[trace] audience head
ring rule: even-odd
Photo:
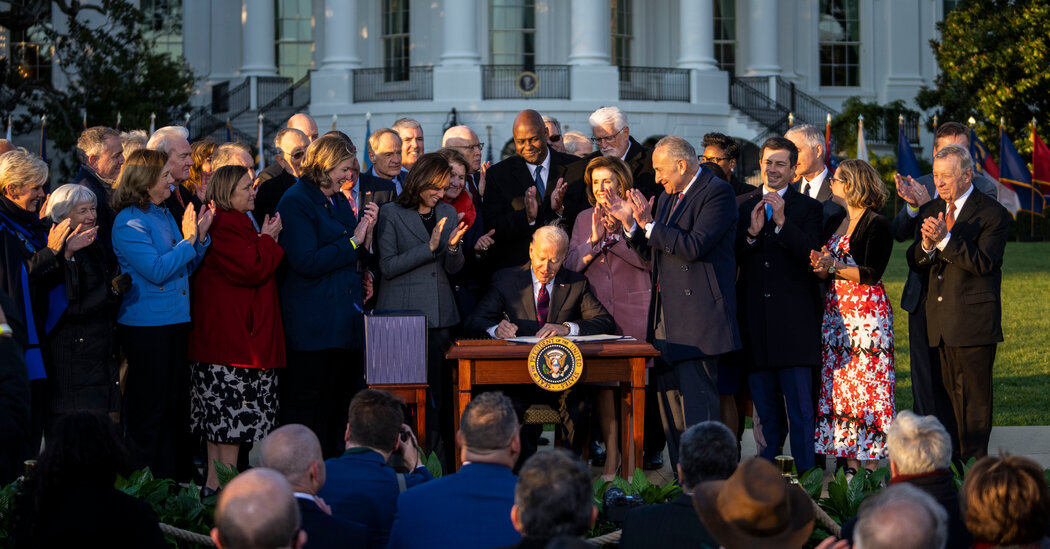
[[[565,152],[561,125],[557,119],[551,116],[544,115],[542,118],[546,129],[548,133],[547,145],[551,148],[560,152]]]
[[[120,133],[114,129],[102,126],[95,126],[84,130],[78,138],[76,149],[77,157],[81,164],[86,165],[100,177],[105,180],[113,180],[118,176],[124,159]]]
[[[120,133],[120,136],[125,162],[133,151],[145,148],[148,138],[145,130],[132,130]]]
[[[887,430],[886,445],[893,475],[914,475],[949,469],[952,449],[950,436],[935,416],[920,416],[909,410],[901,410]]]
[[[192,165],[192,155],[188,139],[189,135],[188,130],[181,126],[166,126],[157,130],[149,139],[146,146],[147,149],[162,151],[168,155],[168,160],[171,176],[177,185],[189,179],[189,170]]]
[[[253,468],[237,476],[227,484],[221,492],[215,510],[215,525],[210,534],[219,549],[269,549],[288,548],[297,549],[307,543],[306,533],[300,529],[300,512],[293,495],[292,488],[282,475],[274,470],[263,468]]]
[[[357,155],[357,149],[353,142],[347,134],[337,130],[333,130],[325,133],[322,137],[330,136],[339,138],[345,142],[348,146],[350,151],[353,156],[348,177],[341,186],[342,191],[348,191],[354,187],[359,180],[360,174],[360,164]]]
[[[111,197],[111,205],[114,211],[118,212],[129,206],[134,206],[146,211],[151,203],[159,205],[170,196],[172,180],[167,154],[159,150],[139,149],[131,154],[125,163],[114,187],[114,191]]]
[[[967,472],[960,497],[964,523],[978,544],[988,544],[996,546],[1022,546],[1039,541],[1045,536],[1050,525],[1050,489],[1041,467],[1029,458],[1008,455],[1000,457],[988,456],[977,461]]]
[[[880,210],[885,203],[887,196],[885,185],[877,171],[866,162],[858,159],[848,159],[841,162],[834,175],[829,177],[833,194],[845,200],[847,206],[869,209],[876,211]]]
[[[900,483],[888,487],[865,500],[860,508],[854,536],[854,549],[944,549],[948,534],[948,517],[944,507],[924,491],[908,483]]]
[[[219,145],[213,153],[211,160],[211,166],[214,171],[225,166],[236,165],[248,169],[254,180],[254,164],[250,148],[246,145],[236,142],[226,142]]]
[[[690,490],[704,482],[715,480],[724,480],[730,477],[736,469],[739,458],[739,450],[735,435],[723,423],[716,421],[705,421],[692,426],[681,436],[680,449],[680,462],[678,466],[679,478],[684,489]]]
[[[609,156],[601,156],[590,160],[587,165],[584,176],[585,184],[584,188],[589,202],[592,206],[598,205],[608,206],[610,196],[615,195],[626,200],[628,191],[633,187],[633,178],[629,167],[617,157]]]
[[[294,490],[314,495],[324,486],[326,479],[326,469],[319,440],[312,430],[302,424],[288,424],[273,431],[261,442],[261,466],[280,472],[288,481]]]
[[[59,491],[84,482],[99,486],[112,487],[117,475],[130,473],[129,455],[121,439],[120,427],[109,417],[100,411],[80,410],[67,413],[59,418],[51,432],[43,453],[40,455],[35,473],[40,485],[46,492]]]
[[[317,139],[319,134],[317,125],[313,118],[309,115],[304,113],[297,113],[288,119],[285,127],[296,129],[303,133],[307,137],[311,143]]]
[[[373,133],[368,140],[369,147],[368,154],[376,174],[380,177],[392,180],[400,174],[402,165],[402,144],[401,139],[397,132],[388,128],[382,128]]]
[[[524,536],[542,539],[550,539],[560,535],[579,536],[585,534],[597,517],[597,510],[593,504],[590,472],[583,462],[564,449],[556,449],[536,453],[525,462],[519,473],[515,494],[515,501],[511,511],[511,520],[517,530]]]
[[[519,423],[511,400],[500,392],[485,392],[474,397],[467,405],[461,418],[460,429],[457,434],[457,442],[461,447],[461,454],[463,461],[494,463],[506,464],[509,469],[513,467],[520,452]]]
[[[47,165],[41,158],[20,147],[12,151],[0,155],[0,194],[25,211],[36,212],[40,206],[45,196],[44,186],[47,182],[49,173]]]
[[[717,177],[725,181],[728,181],[728,176],[720,165],[713,162],[701,162],[700,166],[709,170]]]
[[[456,149],[446,147],[435,152],[447,160],[451,169],[448,187],[444,195],[444,199],[450,203],[459,197],[465,187],[466,181],[466,175],[470,173],[469,162],[465,156]]]
[[[467,173],[475,173],[480,169],[482,162],[482,151],[484,144],[480,142],[476,133],[470,127],[463,125],[450,127],[444,134],[442,141],[442,147],[454,149],[459,152],[469,161]]]
[[[278,131],[274,139],[275,146],[279,149],[281,158],[283,159],[288,170],[293,176],[299,177],[301,172],[301,167],[308,147],[312,141],[301,131],[294,128],[285,128]]]
[[[190,168],[190,177],[184,184],[185,187],[195,193],[206,187],[209,178],[214,170],[212,163],[212,156],[219,145],[209,137],[191,144],[191,154],[192,164]]]
[[[822,130],[811,124],[804,124],[790,128],[783,136],[794,143],[798,150],[796,173],[811,181],[825,169],[825,137]]]
[[[566,153],[582,158],[589,156],[594,150],[592,141],[581,132],[573,130],[563,134],[562,142]]]
[[[95,226],[97,219],[96,211],[97,207],[97,196],[86,186],[75,184],[65,184],[52,192],[47,204],[47,209],[43,213],[55,223],[59,223],[68,218],[70,222],[70,229],[75,231],[79,225],[83,230],[89,229]]]
[[[743,461],[728,479],[703,482],[695,487],[693,498],[694,507],[702,523],[721,546],[728,549],[749,548],[801,548],[809,537],[814,527],[815,513],[809,496],[798,486],[788,484],[774,465],[766,459],[756,457]]]
[[[0,138],[0,155],[15,150],[16,148],[9,140]]]
[[[771,137],[763,143],[760,153],[761,175],[764,186],[771,191],[778,191],[791,183],[794,179],[799,156],[798,149],[792,141],[781,137]]]
[[[546,284],[554,279],[560,269],[567,254],[569,239],[567,233],[555,224],[539,227],[533,234],[529,249],[531,267],[534,274],[541,283]]]
[[[350,403],[346,436],[347,447],[356,446],[366,447],[385,455],[392,453],[400,444],[400,430],[404,420],[402,407],[405,401],[385,391],[370,389],[365,389],[356,394]]]
[[[301,180],[304,179],[318,186],[327,197],[335,194],[349,177],[351,168],[355,158],[350,144],[337,136],[324,136],[316,140],[308,147],[301,169]]]
[[[658,141],[654,149],[652,161],[654,168],[656,182],[662,185],[667,193],[671,194],[682,192],[695,175],[699,168],[698,159],[694,148],[687,140],[676,136],[666,136]]]
[[[737,164],[739,157],[740,148],[736,140],[724,134],[716,132],[712,132],[704,135],[701,145],[703,148],[701,162],[711,162],[719,165],[725,175],[724,179],[728,178],[735,168]]]
[[[512,129],[513,142],[516,153],[528,163],[536,165],[542,164],[548,154],[548,148],[547,144],[548,134],[541,115],[536,110],[523,110],[515,118]]]
[[[239,165],[228,165],[219,168],[215,171],[206,190],[205,201],[209,203],[214,202],[217,207],[223,210],[232,210],[244,213],[254,210],[256,191],[253,182],[251,170]]]
[[[943,145],[934,155],[933,166],[933,176],[936,189],[940,197],[946,200],[954,200],[962,196],[970,188],[973,176],[973,161],[968,149],[956,144]]]
[[[402,165],[404,169],[411,170],[424,152],[424,139],[420,123],[410,118],[401,118],[392,125],[392,129],[397,132],[401,139],[402,147]]]
[[[933,152],[934,156],[943,147],[950,144],[957,144],[968,150],[970,146],[970,128],[958,122],[950,121],[939,125],[936,130],[934,139]]]
[[[590,114],[589,121],[592,131],[594,142],[603,155],[621,158],[625,155],[630,146],[629,128],[626,114],[617,107],[603,107]]]
[[[401,192],[395,201],[403,207],[411,209],[423,208],[429,210],[437,206],[444,196],[449,186],[449,182],[452,171],[448,161],[444,156],[436,153],[428,153],[420,157],[415,166],[408,174]]]

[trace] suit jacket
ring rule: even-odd
[[[926,302],[927,328],[930,345],[965,346],[988,345],[1003,341],[1001,325],[1001,267],[1011,219],[1006,209],[995,201],[979,192],[972,192],[958,213],[948,241],[943,251],[936,249],[929,255],[922,248],[920,236],[910,247],[907,254],[909,267],[927,278],[928,298]],[[942,197],[929,202],[920,209],[918,222],[946,211],[946,203]]]
[[[395,516],[400,489],[396,471],[385,462],[382,455],[368,448],[357,447],[349,449],[340,457],[326,460],[327,478],[325,485],[318,494],[330,505],[334,517],[366,525],[369,531],[369,549],[383,549],[387,547],[391,528]],[[411,488],[433,479],[427,468],[420,468],[404,476],[406,487]]]
[[[510,510],[514,503],[514,495],[517,479],[509,468],[502,465],[483,463],[471,463],[463,466],[459,471],[403,492],[398,498],[397,513],[390,535],[390,549],[443,549],[485,549],[515,544],[522,538],[510,521]]]
[[[704,527],[694,510],[691,495],[681,494],[674,500],[666,504],[642,506],[628,512],[622,526],[621,549],[653,549],[676,548],[717,549],[719,544]]]
[[[390,180],[374,176],[366,172],[362,172],[359,177],[358,186],[358,210],[359,214],[364,211],[364,206],[373,202],[380,206],[393,201],[397,198],[397,194],[395,184]]]
[[[490,288],[467,319],[464,327],[468,334],[477,337],[487,337],[487,330],[502,321],[504,313],[518,328],[518,336],[532,336],[539,330],[530,264],[502,270],[494,275]],[[555,276],[547,323],[556,324],[571,322],[578,324],[580,335],[612,333],[615,327],[612,317],[590,291],[586,277],[562,267]]]
[[[301,527],[308,535],[307,546],[314,549],[334,549],[367,547],[369,542],[369,534],[368,527],[362,524],[345,520],[326,514],[314,501],[297,497],[296,502],[300,510],[301,520]]]
[[[382,283],[378,286],[377,308],[398,310],[418,309],[426,313],[429,328],[450,327],[460,321],[448,275],[459,271],[464,266],[464,253],[462,244],[454,254],[450,252],[447,244],[457,224],[456,209],[444,202],[439,202],[434,211],[438,219],[445,218],[441,241],[436,253],[429,249],[430,235],[415,209],[407,209],[396,203],[383,204],[374,233],[378,253]]]
[[[736,258],[739,269],[737,288],[739,321],[746,364],[759,368],[816,365],[821,363],[821,328],[823,312],[823,301],[817,278],[810,267],[809,252],[821,248],[822,203],[788,187],[784,195],[784,223],[778,234],[773,219],[768,219],[753,243],[748,242],[751,213],[763,196],[763,187],[739,197],[738,224],[736,240]]]
[[[296,182],[297,178],[289,172],[282,170],[279,174],[267,178],[258,184],[255,206],[251,213],[261,227],[266,216],[273,216],[282,197]]]
[[[637,227],[630,236],[629,245],[642,257],[651,261],[653,266],[652,285],[663,292],[654,291],[649,310],[649,340],[653,339],[658,313],[666,320],[666,342],[660,342],[665,359],[673,362],[724,354],[741,347],[736,315],[736,298],[734,286],[736,267],[733,248],[737,218],[736,197],[728,183],[716,177],[710,170],[701,167],[696,179],[676,209],[671,212],[674,197],[664,193],[658,198],[651,235],[647,238],[643,227]]]
[[[652,149],[645,147],[636,141],[633,137],[629,137],[629,147],[625,155],[624,160],[631,172],[633,181],[633,187],[638,189],[648,198],[658,195],[663,192],[662,186],[656,183],[654,169],[652,163]],[[583,184],[586,167],[591,160],[602,156],[602,151],[598,150],[571,165],[566,176],[566,181],[579,181]]]
[[[255,185],[258,187],[264,182],[272,178],[277,176],[286,171],[280,163],[275,161],[266,167],[256,175]]]
[[[287,274],[280,288],[280,294],[287,349],[308,351],[341,348],[361,348],[364,318],[358,308],[362,304],[363,292],[358,266],[359,252],[349,242],[358,222],[347,200],[337,192],[335,206],[322,192],[317,185],[302,177],[282,198],[277,209],[282,218],[283,229],[280,236],[280,244],[285,251],[288,267]]]
[[[495,229],[494,244],[489,251],[497,268],[517,266],[528,260],[528,245],[534,230],[553,221],[569,220],[562,223],[570,223],[587,205],[582,179],[578,181],[565,180],[568,184],[563,202],[563,217],[559,217],[551,208],[550,198],[556,186],[558,179],[566,177],[567,169],[577,158],[548,148],[550,159],[550,173],[543,174],[546,195],[538,198],[540,204],[535,224],[529,225],[525,208],[524,196],[528,189],[535,186],[535,179],[523,158],[517,155],[512,156],[491,167],[486,174],[486,192],[482,207],[482,212],[488,230]],[[570,231],[572,227],[565,226],[566,231]]]

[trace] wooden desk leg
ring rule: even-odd
[[[642,467],[643,461],[645,409],[645,379],[646,371],[644,358],[640,357],[630,358],[632,374],[631,390],[632,394],[634,455],[637,467]]]
[[[462,415],[471,398],[472,383],[470,375],[472,368],[471,360],[467,359],[459,359],[457,370],[453,372],[453,384],[455,388],[453,397],[454,401],[454,440],[459,428]],[[454,472],[459,470],[462,464],[460,454],[457,450],[455,453]]]
[[[425,452],[432,451],[427,447],[426,440],[426,409],[428,405],[427,394],[427,388],[417,388],[415,391],[415,402],[416,422],[415,429],[418,442]],[[426,455],[420,457],[425,461]]]
[[[620,449],[621,469],[620,476],[626,479],[630,478],[634,471],[631,461],[631,434],[633,423],[632,416],[633,404],[631,403],[632,395],[629,382],[621,382],[619,387],[620,405]]]

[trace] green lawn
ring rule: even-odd
[[[1050,243],[1026,243],[1010,242],[1007,246],[1003,269],[1004,275],[1002,292],[1004,341],[998,348],[994,373],[994,424],[1006,426],[1021,425],[1050,425],[1050,345],[1046,342],[1050,330]],[[899,308],[900,296],[907,273],[907,265],[904,255],[909,243],[897,243],[883,279],[894,307],[895,350],[897,383],[895,389],[897,410],[911,408],[912,402],[908,329],[908,314]]]

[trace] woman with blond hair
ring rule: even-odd
[[[111,200],[116,216],[113,232],[113,246],[121,270],[131,276],[131,288],[124,296],[117,316],[117,330],[128,364],[125,392],[125,419],[126,433],[136,469],[148,465],[157,478],[174,478],[188,469],[188,458],[181,446],[188,435],[189,380],[186,356],[190,317],[190,276],[199,264],[210,241],[207,236],[213,217],[213,209],[204,209],[199,216],[192,204],[187,206],[180,225],[162,204],[171,194],[172,179],[167,163],[168,155],[161,151],[141,149],[131,154],[122,169]]]
[[[823,356],[822,379],[817,413],[816,452],[847,459],[847,475],[853,476],[863,466],[870,471],[877,468],[879,460],[886,455],[886,431],[894,417],[894,347],[892,307],[881,279],[891,253],[893,241],[889,220],[878,212],[886,201],[887,191],[877,172],[867,162],[851,159],[843,161],[829,181],[835,198],[844,203],[848,213],[821,251],[811,251],[811,264],[816,275],[830,280],[826,296],[822,330]]]

